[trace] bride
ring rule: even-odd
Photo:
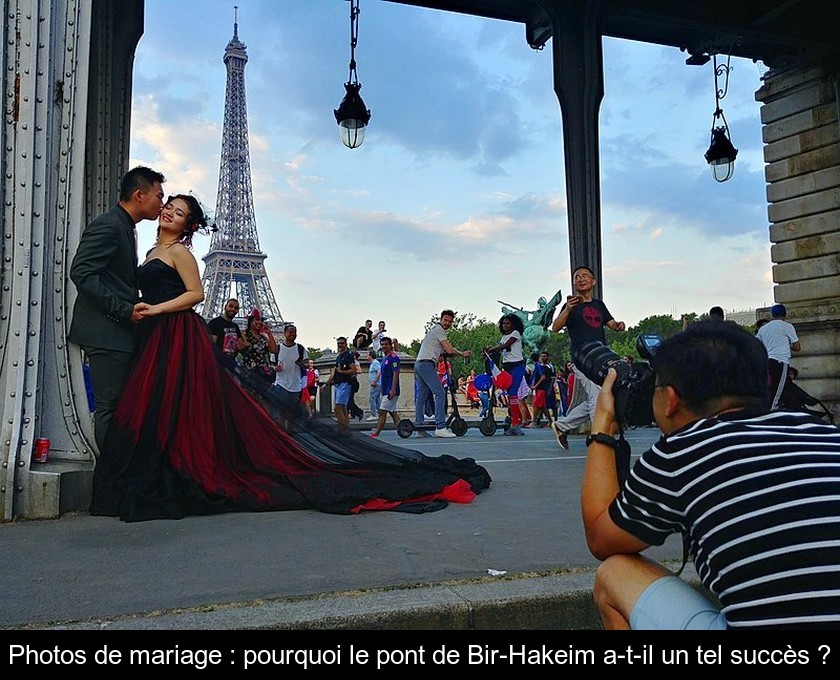
[[[187,194],[169,197],[160,216],[157,242],[137,271],[145,310],[133,369],[118,404],[104,449],[95,469],[91,514],[118,516],[126,522],[243,510],[285,510],[311,508],[326,512],[341,513],[391,509],[417,513],[442,508],[450,501],[469,502],[491,483],[488,472],[472,460],[449,456],[432,457],[360,436],[338,437],[336,424],[282,411],[283,406],[270,401],[270,393],[257,385],[247,385],[247,376],[231,374],[217,359],[205,322],[192,310],[204,297],[196,261],[189,248],[194,233],[208,226],[199,201]],[[265,409],[282,416],[270,418]]]

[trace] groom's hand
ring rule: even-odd
[[[132,324],[137,324],[141,322],[144,318],[144,314],[149,308],[149,304],[140,302],[136,304],[135,303],[130,320]]]

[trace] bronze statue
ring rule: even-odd
[[[537,302],[538,310],[528,311],[497,299],[502,306],[502,314],[513,314],[522,319],[524,326],[523,339],[523,346],[526,351],[526,358],[532,354],[541,350],[550,337],[550,329],[556,308],[562,298],[562,294],[559,289],[548,302],[545,297],[540,297]]]

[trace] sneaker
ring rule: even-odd
[[[551,426],[556,438],[558,445],[564,449],[568,451],[569,446],[566,432],[562,430],[557,422],[552,422]]]
[[[430,437],[430,435],[426,430],[422,430],[418,429],[417,431],[416,429],[416,436],[419,438],[426,438]]]
[[[458,436],[450,430],[445,428],[435,429],[435,436],[437,437],[450,438]]]
[[[504,429],[503,435],[506,436],[515,436],[515,431],[514,433],[513,428],[509,428],[505,430]]]
[[[378,438],[379,434],[375,432],[371,432],[369,436],[372,438]]]
[[[369,415],[366,419],[368,421],[373,421],[377,420],[377,417],[373,415]]]
[[[525,433],[523,432],[521,427],[517,425],[517,426],[512,427],[508,430],[512,432],[514,436],[524,436]]]

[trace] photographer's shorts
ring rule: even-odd
[[[642,592],[630,615],[630,625],[633,630],[727,630],[726,619],[719,609],[693,587],[676,576],[666,576],[656,580]]]

